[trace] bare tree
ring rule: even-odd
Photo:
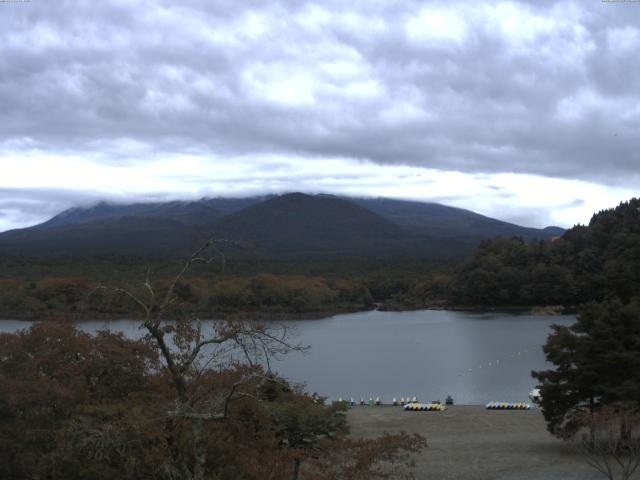
[[[629,480],[640,466],[640,413],[628,410],[611,408],[591,413],[585,413],[580,420],[584,430],[578,434],[576,438],[578,448],[587,463],[610,480]]]
[[[205,325],[197,315],[183,311],[176,290],[185,276],[195,265],[218,263],[224,269],[225,257],[218,245],[230,242],[226,240],[210,240],[191,255],[163,292],[158,290],[151,281],[149,272],[139,288],[118,288],[102,287],[128,298],[137,305],[142,313],[141,328],[146,331],[146,337],[158,350],[175,389],[175,404],[168,411],[166,417],[168,432],[175,430],[176,422],[186,422],[190,425],[191,435],[189,452],[176,444],[173,457],[181,477],[186,480],[201,480],[205,478],[207,444],[206,427],[207,422],[224,421],[228,415],[230,402],[240,397],[256,396],[242,387],[251,383],[255,389],[257,376],[273,382],[270,372],[270,358],[295,350],[302,350],[307,348],[290,343],[286,327],[280,324],[276,328],[248,321],[211,321]],[[232,384],[212,389],[210,383],[205,387],[201,381],[209,371],[233,368],[242,373]]]

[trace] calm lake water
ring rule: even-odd
[[[290,353],[272,364],[273,368],[292,381],[306,382],[308,390],[334,399],[354,397],[379,397],[389,403],[393,397],[417,396],[422,401],[443,400],[449,394],[460,404],[483,404],[491,400],[510,401],[527,401],[527,394],[536,385],[529,372],[548,368],[541,348],[553,324],[569,325],[576,320],[572,316],[558,317],[523,315],[508,313],[476,313],[426,310],[407,312],[368,312],[340,315],[324,319],[285,322],[295,333],[297,342],[311,346],[310,353]],[[129,320],[112,321],[84,321],[78,325],[87,332],[107,328],[134,337],[141,335],[137,322]],[[27,322],[4,320],[0,322],[0,331],[14,331],[28,326]]]

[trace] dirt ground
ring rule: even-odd
[[[552,437],[546,430],[542,414],[537,410],[524,411],[512,410],[503,411],[487,410],[480,406],[454,406],[443,412],[420,412],[404,411],[401,407],[383,406],[350,408],[348,415],[352,435],[356,437],[375,437],[386,431],[391,432],[403,431],[420,433],[427,438],[428,447],[416,456],[416,475],[417,479],[446,480],[599,480],[606,478],[587,465],[582,458],[565,443]]]

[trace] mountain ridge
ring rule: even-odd
[[[190,202],[176,201],[160,203],[120,204],[99,203],[90,207],[69,209],[36,226],[0,233],[0,252],[12,252],[48,254],[59,252],[72,253],[113,252],[118,253],[155,252],[185,254],[211,235],[251,242],[263,256],[296,254],[368,256],[393,254],[427,256],[451,255],[457,257],[467,253],[481,240],[498,236],[520,236],[527,240],[549,238],[565,231],[557,227],[538,229],[523,227],[480,215],[470,211],[438,204],[386,199],[351,198],[324,194],[312,195],[295,192],[290,194],[235,198],[207,198]]]

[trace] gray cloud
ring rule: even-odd
[[[618,187],[638,185],[640,169],[640,5],[631,3],[524,0],[511,2],[419,1],[380,2],[324,0],[320,2],[236,0],[143,0],[136,2],[74,0],[51,2],[33,0],[28,3],[0,3],[0,161],[5,169],[29,155],[87,158],[96,163],[125,166],[185,153],[202,158],[267,158],[254,161],[255,177],[227,175],[227,184],[246,182],[245,192],[293,190],[301,183],[309,190],[363,191],[353,171],[336,173],[324,171],[327,159],[339,159],[471,173],[480,185],[491,174],[510,172],[582,180]],[[118,193],[102,194],[52,185],[50,189],[0,189],[0,228],[38,221],[69,206],[90,203],[101,198],[130,198]],[[527,222],[548,214],[516,206],[499,216]],[[324,176],[319,183],[312,171],[296,177],[288,189],[292,163],[316,164]],[[201,189],[205,181],[195,171],[174,179]],[[489,186],[496,198],[514,199],[514,189]],[[436,194],[458,203],[465,196],[452,185],[450,194]],[[175,198],[171,192],[147,194],[145,199]],[[368,188],[384,187],[385,177],[367,181]],[[279,169],[283,164],[283,178],[259,177]]]
[[[177,195],[166,192],[155,192],[143,194],[129,195],[116,194],[112,193],[86,190],[49,188],[0,188],[0,232],[11,229],[38,224],[47,220],[67,209],[74,207],[85,207],[94,205],[101,201],[108,201],[112,203],[158,202],[174,200],[185,195]]]
[[[91,192],[72,191],[52,189],[32,189],[0,188],[0,232],[18,226],[32,225],[43,222],[64,210],[73,206],[80,206],[89,205],[98,201],[99,197]]]
[[[195,151],[204,154],[274,154],[365,159],[381,164],[404,164],[470,172],[520,172],[614,183],[638,178],[640,105],[640,7],[630,4],[538,1],[507,3],[449,2],[288,2],[186,1],[150,2],[36,2],[0,5],[0,123],[0,149],[13,152],[35,147],[49,151],[101,154],[104,162],[150,157],[167,152]]]
[[[582,199],[578,198],[567,204],[566,207],[580,207],[584,205],[586,203],[584,199]]]

